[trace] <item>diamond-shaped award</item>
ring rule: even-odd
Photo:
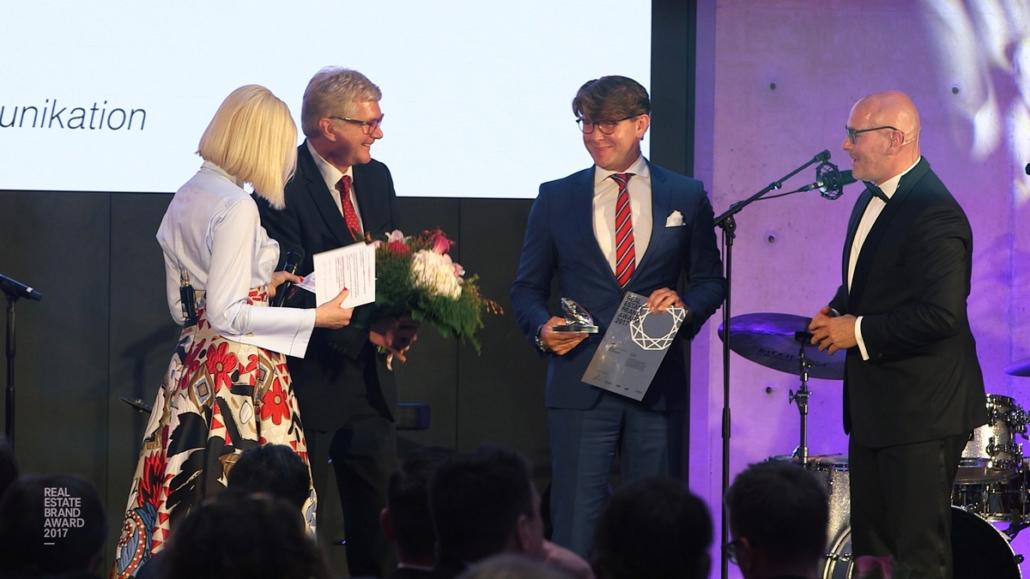
[[[571,299],[563,297],[560,301],[564,316],[564,324],[557,325],[552,327],[552,331],[562,333],[598,333],[599,329],[595,323],[590,313],[578,303]]]

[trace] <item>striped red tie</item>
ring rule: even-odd
[[[623,287],[627,285],[635,271],[635,247],[629,193],[627,185],[632,173],[612,174],[612,178],[619,186],[616,206],[616,215],[615,219],[616,231],[616,265],[615,270],[618,283]]]

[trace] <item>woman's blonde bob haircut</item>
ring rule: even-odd
[[[205,160],[215,164],[241,182],[250,183],[257,194],[264,198],[273,206],[280,209],[284,206],[284,186],[294,172],[296,161],[297,129],[287,105],[266,88],[259,85],[245,85],[231,92],[222,103],[200,139],[198,154]]]

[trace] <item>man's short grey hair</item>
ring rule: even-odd
[[[338,67],[325,67],[312,77],[304,93],[301,116],[302,131],[308,138],[319,134],[318,119],[330,116],[348,116],[351,104],[355,103],[381,100],[382,96],[380,88],[369,80],[365,75],[355,70]]]

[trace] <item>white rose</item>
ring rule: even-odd
[[[414,282],[417,286],[428,290],[431,294],[444,296],[453,299],[459,298],[461,294],[460,278],[455,275],[453,263],[449,255],[436,253],[431,250],[421,250],[413,253],[411,268],[412,275]]]

